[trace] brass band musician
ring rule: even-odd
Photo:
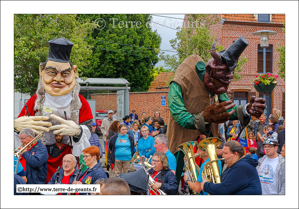
[[[206,192],[212,195],[261,195],[262,193],[261,185],[258,174],[256,171],[256,167],[258,164],[257,160],[253,159],[248,155],[244,156],[244,150],[241,144],[236,141],[232,140],[224,143],[223,154],[223,158],[225,158],[225,162],[227,167],[221,175],[221,183],[214,184],[213,182],[208,182],[204,178],[201,184],[201,189]]]
[[[207,152],[206,149],[202,148],[203,147],[198,147],[198,151],[197,151],[200,156],[200,158],[204,160],[205,161],[201,164],[199,174],[196,182],[195,183],[191,181],[190,180],[186,172],[184,175],[184,180],[189,187],[194,191],[200,195],[208,195],[208,193],[202,191],[201,186],[201,182],[203,181],[202,177],[202,173],[206,164],[210,162],[210,160]],[[220,160],[218,161],[219,173],[221,173],[222,169],[221,162]]]
[[[150,189],[154,189],[149,191],[150,195],[156,195],[157,190],[159,189],[161,190],[168,195],[176,195],[177,193],[178,187],[177,183],[176,178],[173,172],[169,169],[168,162],[166,155],[162,152],[157,152],[153,155],[152,160],[152,165],[155,166],[148,171],[149,174],[155,182],[155,183],[150,185]]]
[[[21,161],[22,165],[26,172],[27,183],[30,184],[44,184],[46,183],[47,171],[47,165],[48,155],[46,146],[40,141],[40,140],[35,143],[31,145],[28,149],[23,149],[25,150],[20,153],[21,154],[21,158],[20,163]],[[20,132],[20,139],[22,144],[25,145],[32,142],[35,137],[35,135],[32,129],[26,128]]]

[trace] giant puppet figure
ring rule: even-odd
[[[176,156],[178,163],[176,174],[179,182],[183,167],[183,153],[176,150],[179,144],[189,141],[193,141],[198,137],[199,133],[211,136],[218,137],[218,123],[222,123],[228,120],[240,120],[241,126],[246,126],[249,121],[249,114],[258,118],[263,112],[266,107],[264,99],[252,97],[249,103],[243,106],[236,106],[229,99],[226,93],[233,76],[239,57],[248,45],[248,41],[242,36],[228,48],[218,53],[215,52],[215,44],[213,44],[211,51],[212,58],[205,64],[200,56],[194,55],[187,57],[177,69],[171,83],[168,98],[168,102],[170,113],[167,135],[169,142],[170,151]]]
[[[73,43],[66,39],[62,38],[58,38],[53,40],[49,41],[49,53],[48,58],[45,62],[40,64],[39,69],[40,76],[39,81],[38,88],[35,95],[30,98],[14,123],[15,132],[19,132],[25,128],[30,128],[37,134],[41,131],[45,131],[45,144],[50,145],[55,143],[55,134],[64,135],[63,142],[66,145],[70,140],[73,147],[73,154],[76,156],[81,156],[82,150],[89,146],[89,139],[91,135],[93,116],[89,105],[85,98],[79,94],[80,86],[76,81],[78,74],[77,66],[72,64],[70,61],[70,56]]]

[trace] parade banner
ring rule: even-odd
[[[239,143],[244,147],[245,153],[246,155],[248,148],[248,143],[249,145],[248,141],[247,128],[246,126],[243,131],[241,133],[238,139]]]

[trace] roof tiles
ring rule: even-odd
[[[254,14],[222,14],[222,18],[224,18],[228,21],[235,21],[252,22],[257,22],[257,20],[255,18]],[[272,23],[284,23],[285,21],[285,14],[272,14]]]
[[[273,14],[272,17],[272,22],[277,23],[285,23],[285,14]]]
[[[226,19],[228,21],[239,21],[254,22],[258,22],[255,19],[253,14],[222,14],[222,17]]]

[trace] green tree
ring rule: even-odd
[[[124,78],[130,82],[131,91],[147,91],[153,78],[154,67],[158,61],[158,56],[161,39],[157,32],[152,32],[150,26],[151,16],[147,14],[88,14],[84,15],[78,15],[78,19],[88,19],[97,25],[92,34],[86,39],[94,46],[92,55],[89,58],[90,64],[87,69],[84,69],[84,76],[88,77],[111,78]]]
[[[165,54],[165,52],[163,52],[159,55],[159,59],[164,61],[164,68],[171,71],[175,71],[178,67],[180,63],[179,62],[179,58],[177,54],[171,55]]]
[[[92,46],[87,44],[84,39],[92,30],[92,28],[95,26],[87,21],[82,22],[82,21],[76,19],[76,15],[56,14],[52,15],[44,14],[16,14],[14,17],[14,78],[15,76],[14,85],[15,92],[34,94],[38,86],[39,74],[39,64],[47,60],[48,54],[48,41],[60,37],[66,38],[73,42],[74,44],[71,55],[71,62],[77,65],[81,75],[81,70],[87,67],[88,63],[87,57],[91,54],[91,50]]]
[[[278,66],[279,64],[279,76],[285,80],[285,46],[281,46],[276,50],[280,53],[279,58]]]
[[[277,51],[281,54],[279,54],[279,60],[278,64],[279,68],[279,73],[278,73],[281,78],[285,80],[285,47],[286,46],[282,45],[278,48],[277,47]],[[283,32],[285,33],[285,28],[283,28]],[[285,27],[285,22],[284,25]]]
[[[240,71],[241,73],[243,65],[248,62],[248,60],[245,56],[241,55],[237,64],[236,68],[234,70],[234,81],[236,81],[240,80],[243,76],[239,74]]]
[[[158,67],[154,67],[153,72],[151,76],[152,78],[150,79],[154,80],[160,73],[164,72],[168,72],[171,71],[166,69],[162,66],[156,66]]]
[[[178,54],[176,55],[166,55],[161,52],[160,59],[164,60],[166,69],[167,68],[175,71],[180,64],[189,56],[194,54],[199,55],[206,63],[211,57],[210,52],[212,45],[215,41],[216,35],[209,29],[212,27],[218,27],[217,24],[219,24],[221,20],[219,15],[215,14],[214,15],[208,14],[189,14],[187,23],[181,30],[176,33],[176,38],[171,40],[170,41],[171,47],[176,50],[177,50]],[[235,80],[239,80],[242,76],[237,73],[242,71],[242,66],[247,62],[247,58],[243,57],[238,64],[237,68],[235,71],[234,76]],[[224,49],[224,48],[216,43],[215,47],[216,51],[220,51]]]

